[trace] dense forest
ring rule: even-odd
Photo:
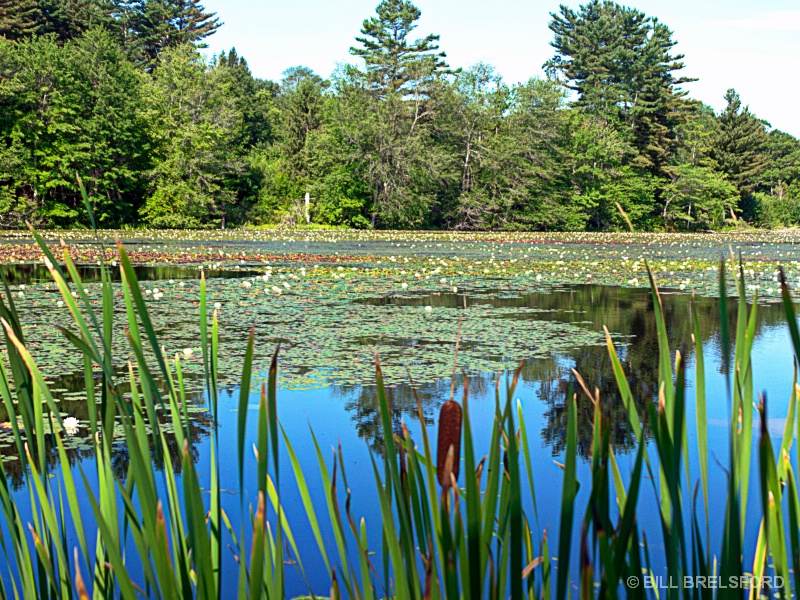
[[[357,227],[402,228],[598,230],[624,227],[617,202],[639,229],[663,230],[710,229],[744,225],[776,227],[800,223],[800,142],[752,113],[733,88],[727,91],[727,107],[719,114],[687,96],[672,30],[654,17],[607,0],[592,0],[576,9],[563,6],[549,16],[554,56],[544,66],[545,76],[509,85],[490,64],[459,68],[449,65],[436,35],[415,36],[420,10],[407,0],[382,0],[349,49],[353,59],[326,79],[303,66],[288,68],[280,82],[257,79],[234,49],[207,60],[202,53],[203,41],[222,24],[196,0],[0,0],[0,227],[20,227],[26,220],[45,226],[68,227],[88,224],[75,176],[83,177],[101,225],[191,228],[305,222],[303,197],[311,194],[311,223]]]

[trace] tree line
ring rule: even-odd
[[[563,6],[549,16],[554,55],[544,66],[545,76],[509,85],[490,64],[459,68],[449,65],[436,35],[414,36],[421,11],[408,0],[382,0],[349,49],[354,63],[341,66],[327,79],[302,66],[287,69],[279,83],[256,78],[234,49],[206,60],[202,42],[222,24],[196,0],[0,0],[0,227],[18,227],[26,221],[60,228],[88,223],[75,178],[80,174],[90,193],[96,216],[102,225],[190,228],[304,222],[303,196],[310,193],[312,223],[356,227],[409,228],[571,230],[624,228],[618,204],[641,230],[716,229],[745,223],[770,227],[800,223],[800,142],[752,113],[732,88],[725,96],[727,107],[718,114],[686,94],[683,56],[674,52],[673,31],[654,17],[608,0],[592,0],[576,9]]]

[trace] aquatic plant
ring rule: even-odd
[[[374,370],[384,442],[383,455],[373,455],[372,468],[381,517],[381,547],[369,547],[366,521],[351,513],[345,460],[340,450],[330,467],[312,433],[325,497],[312,497],[308,477],[278,419],[278,350],[261,385],[257,421],[257,503],[239,522],[231,521],[220,505],[220,455],[216,425],[220,371],[219,313],[211,312],[205,278],[199,284],[199,341],[169,356],[164,352],[126,247],[117,244],[127,343],[134,358],[123,374],[113,367],[115,292],[107,266],[101,264],[101,301],[93,303],[66,248],[59,259],[34,231],[59,294],[74,319],[62,332],[82,359],[87,382],[99,375],[99,390],[86,386],[92,459],[70,468],[63,436],[68,427],[28,346],[11,290],[6,284],[0,314],[8,351],[8,368],[0,364],[0,391],[19,455],[27,458],[26,477],[33,517],[27,524],[14,503],[0,462],[1,543],[10,574],[0,580],[0,598],[223,598],[284,598],[287,562],[303,572],[303,559],[314,549],[298,546],[281,500],[287,478],[297,485],[317,547],[331,575],[325,594],[333,598],[567,598],[575,585],[581,597],[645,597],[644,577],[654,575],[649,553],[656,543],[665,549],[667,576],[680,583],[685,576],[720,577],[720,581],[756,581],[756,588],[667,588],[667,598],[742,597],[745,591],[758,595],[765,574],[781,578],[777,594],[790,598],[800,564],[800,501],[789,453],[797,420],[797,385],[793,386],[785,432],[776,454],[767,430],[767,398],[755,399],[750,356],[758,302],[748,309],[741,264],[737,320],[733,332],[728,327],[726,266],[718,270],[722,343],[731,407],[723,540],[712,540],[709,533],[708,440],[706,431],[703,347],[695,318],[696,421],[699,473],[689,472],[684,357],[680,351],[671,356],[660,292],[648,267],[659,344],[657,401],[646,404],[654,446],[645,445],[643,422],[610,334],[605,341],[632,432],[639,440],[632,472],[623,474],[617,462],[602,399],[575,373],[576,392],[567,391],[567,426],[558,540],[537,534],[536,494],[528,435],[520,407],[513,402],[519,369],[503,391],[498,380],[491,445],[482,459],[474,446],[469,411],[469,386],[443,406],[436,452],[423,426],[419,441],[393,424],[381,364],[376,356]],[[202,476],[196,469],[183,365],[198,352],[211,413],[209,456]],[[236,460],[240,492],[244,492],[245,438],[255,356],[255,331],[250,329],[241,365]],[[594,414],[587,506],[577,506],[577,412],[579,403],[588,403]],[[761,496],[761,528],[755,555],[743,557],[742,539],[750,493]],[[659,503],[660,539],[646,538],[636,517],[640,498],[651,489]],[[782,274],[780,288],[796,356],[800,356],[800,335],[788,286]],[[120,437],[127,446],[131,461],[122,476],[111,468],[111,446]],[[237,572],[224,572],[221,557],[226,545],[237,555]],[[61,468],[57,470],[46,460],[48,444],[56,447]],[[180,448],[180,477],[172,462],[168,447]],[[291,472],[281,472],[279,452],[289,455]],[[81,513],[79,498],[87,498],[92,515]],[[331,530],[323,534],[322,510],[326,508]],[[758,463],[758,481],[750,482],[751,463]],[[572,547],[572,532],[580,529],[580,546]],[[163,470],[156,470],[152,456],[160,457]],[[528,497],[534,508],[530,514],[523,508]]]

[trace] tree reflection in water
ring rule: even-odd
[[[648,436],[646,403],[654,401],[656,393],[658,344],[650,290],[584,285],[565,288],[547,293],[509,295],[505,289],[471,294],[451,293],[365,299],[379,306],[393,303],[465,309],[465,319],[471,304],[489,304],[501,308],[525,307],[538,310],[509,314],[507,318],[551,320],[576,324],[599,332],[605,324],[612,333]],[[520,398],[529,408],[531,401],[540,402],[544,425],[540,433],[541,442],[556,456],[564,451],[566,436],[566,395],[573,367],[580,373],[590,390],[599,389],[602,406],[612,425],[611,434],[616,453],[631,451],[635,442],[617,389],[605,346],[576,347],[568,353],[526,361],[521,372]],[[383,444],[376,386],[339,385],[325,389],[331,401],[341,403],[350,415],[357,434],[376,452],[382,452]],[[415,385],[416,391],[407,383],[388,388],[387,393],[395,432],[400,433],[402,420],[418,420],[417,395],[421,403],[426,424],[433,425],[440,406],[450,395],[450,380]],[[670,340],[674,351],[681,343],[687,360],[692,358],[690,296],[664,291],[662,296]],[[718,301],[710,298],[697,298],[696,303],[703,342],[712,344],[707,353],[707,371],[720,355]],[[83,372],[54,380],[52,387],[61,398],[61,411],[82,421],[88,420],[87,403],[73,394],[84,391],[85,382]],[[16,448],[5,439],[1,425],[9,419],[0,406],[0,457],[15,457],[4,464],[13,486],[23,485],[23,464],[18,460]],[[584,458],[590,454],[594,408],[582,397],[578,404],[578,451]],[[468,373],[471,397],[493,399],[497,380],[496,373]],[[784,325],[785,319],[779,304],[761,306],[758,315],[756,337],[767,327]],[[192,413],[190,437],[196,442],[207,436],[211,426],[209,413]],[[124,445],[114,444],[112,467],[123,478],[128,468],[128,452]],[[70,463],[74,464],[92,453],[89,444],[73,443],[68,452]],[[176,473],[181,469],[180,448],[175,447],[174,437],[168,436],[167,443]],[[728,314],[729,328],[735,330],[736,306],[731,301]],[[191,398],[193,405],[204,405],[203,393],[195,393]],[[54,465],[58,462],[56,449],[50,445],[49,462]],[[463,376],[459,370],[455,382],[460,391],[463,387]],[[516,367],[517,357],[506,357],[509,369]],[[393,343],[412,345],[416,340],[394,339]],[[535,390],[533,396],[526,396],[522,389]],[[365,344],[374,344],[377,340],[364,340]]]
[[[480,303],[505,308],[521,307],[540,309],[510,317],[554,320],[578,324],[601,332],[604,324],[612,334],[648,436],[646,404],[656,400],[658,341],[650,289],[581,285],[550,292],[499,298],[489,293],[469,295],[455,293],[368,299],[364,301],[379,305],[395,304],[458,308]],[[617,453],[626,453],[635,446],[635,437],[629,427],[625,410],[618,392],[607,350],[603,345],[574,348],[570,353],[526,361],[521,372],[521,382],[534,384],[537,399],[543,403],[542,413],[546,422],[540,437],[556,456],[565,450],[567,414],[565,400],[573,368],[579,372],[590,390],[599,390],[602,407],[612,425],[611,438]],[[383,445],[376,386],[344,386],[333,387],[332,395],[343,399],[360,437],[368,441],[373,450],[380,452]],[[692,358],[691,336],[693,329],[690,307],[692,299],[688,294],[662,290],[662,299],[672,352],[679,348],[688,361]],[[712,298],[695,298],[703,343],[711,343],[717,358],[721,352],[719,339],[720,321],[718,300]],[[395,431],[399,433],[402,419],[417,419],[417,402],[410,383],[387,389]],[[439,407],[450,396],[450,381],[417,385],[417,393],[422,404],[426,424],[433,424]],[[581,392],[584,400],[578,402],[578,451],[583,458],[590,455],[593,421],[593,407]],[[757,338],[765,327],[783,324],[786,320],[779,304],[767,304],[759,308],[756,332]],[[471,396],[493,396],[496,374],[474,373],[469,376]],[[729,327],[735,331],[737,305],[730,301],[728,315]],[[464,386],[460,373],[457,377],[457,386]],[[706,357],[709,364],[716,356]],[[509,370],[516,365],[509,360]]]
[[[61,377],[52,382],[53,396],[60,401],[58,407],[62,413],[78,419],[83,425],[78,436],[64,436],[65,449],[70,468],[93,455],[93,449],[87,437],[89,433],[88,424],[89,419],[88,406],[85,397],[85,378],[83,372]],[[17,490],[27,485],[24,475],[26,467],[24,462],[19,460],[18,448],[11,442],[13,438],[8,421],[8,413],[0,402],[0,460],[4,460],[4,470],[13,490]],[[189,436],[192,442],[198,442],[209,435],[212,424],[211,414],[206,411],[198,412],[192,411],[189,416]],[[123,436],[118,436],[119,441],[112,443],[111,466],[115,475],[122,480],[126,479],[130,458]],[[172,419],[167,412],[162,421],[166,444],[174,472],[181,473],[183,448],[178,447],[175,437],[170,431]],[[55,470],[62,467],[55,440],[47,433],[45,439],[47,465]],[[187,393],[187,399],[191,405],[198,407],[204,405],[203,393]],[[117,370],[120,377],[118,387],[126,397],[130,392],[130,386],[123,371]],[[164,468],[162,456],[153,445],[151,449],[151,460],[158,470]],[[190,452],[196,460],[199,456],[199,444],[192,443]],[[156,377],[156,383],[164,393],[167,388],[164,381]],[[81,394],[80,399],[75,399],[74,394]],[[100,384],[99,378],[95,384]]]
[[[36,263],[7,263],[0,265],[0,273],[10,285],[29,284],[37,282],[52,283],[52,278],[44,264]],[[172,279],[200,279],[200,271],[197,265],[191,266],[167,265],[135,265],[134,270],[139,281],[160,281]],[[242,278],[260,275],[262,271],[247,269],[204,269],[206,278]],[[93,265],[77,265],[76,268],[83,283],[101,282],[101,270],[99,266]],[[120,281],[121,277],[119,269],[110,269],[111,281]]]

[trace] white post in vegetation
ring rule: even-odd
[[[306,223],[310,225],[310,211],[309,213],[310,205],[310,194],[307,192],[305,195],[305,215]]]

